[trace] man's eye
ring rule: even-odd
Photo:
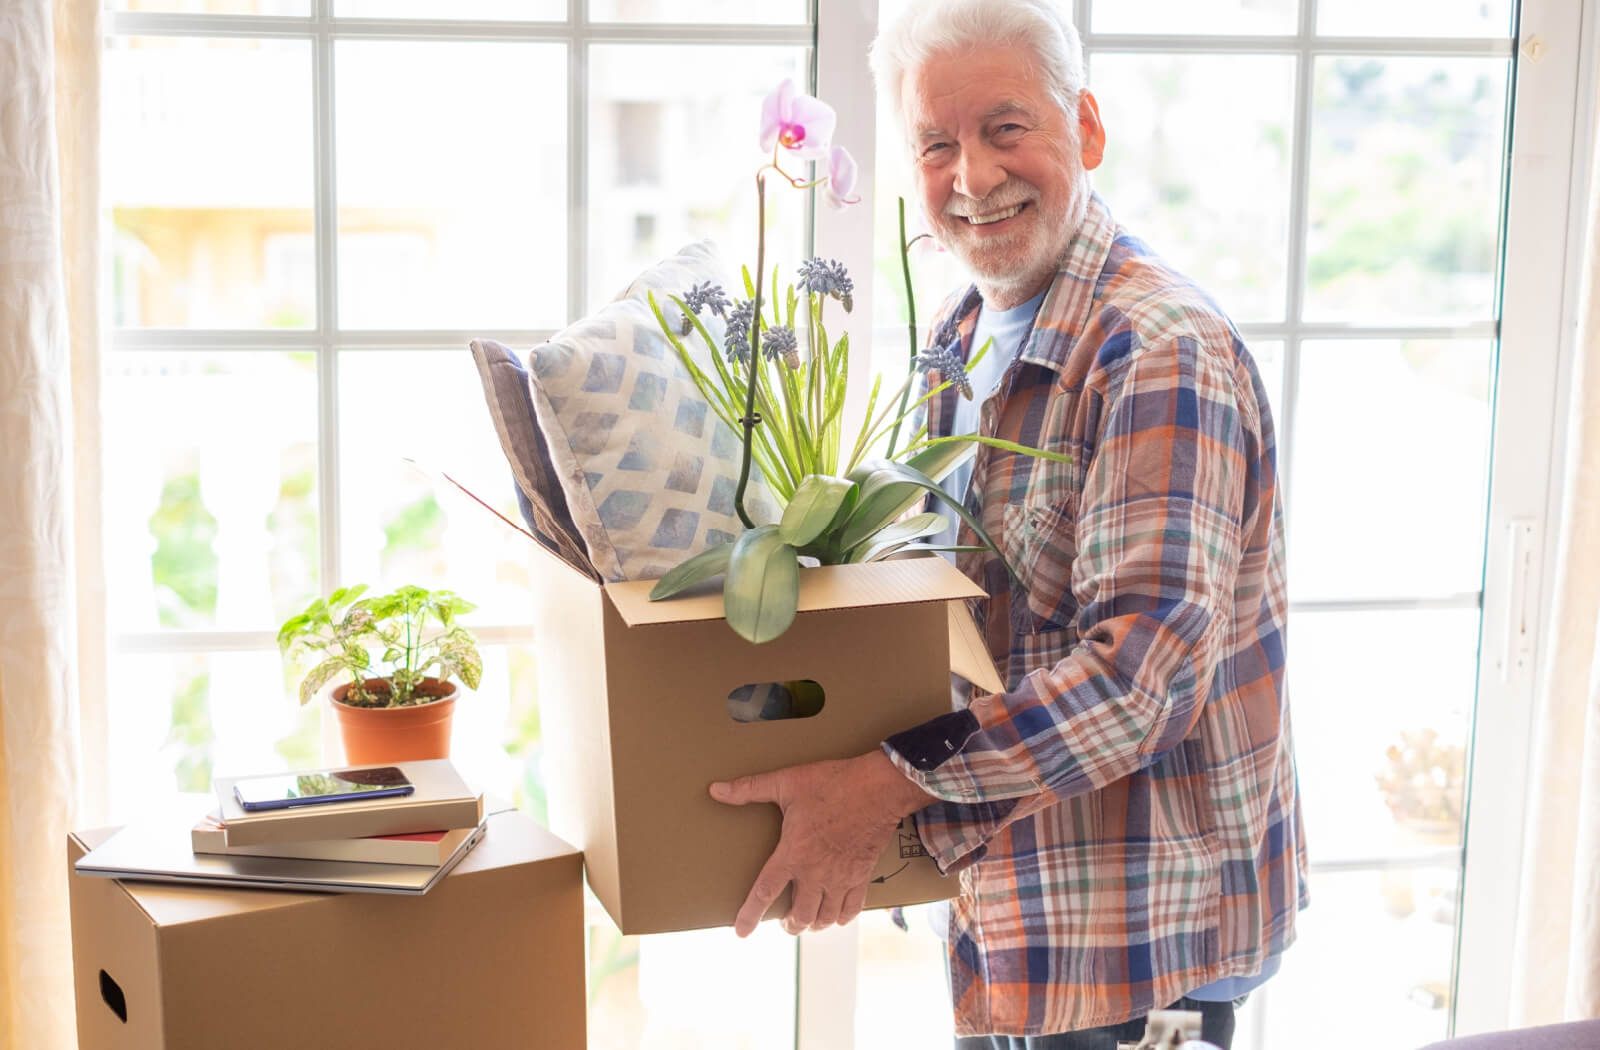
[[[926,145],[923,152],[924,156],[930,155],[940,151],[948,149],[948,143],[937,142]]]
[[[1020,124],[1014,123],[1006,123],[1001,125],[996,129],[998,134],[1013,134],[1025,130]]]

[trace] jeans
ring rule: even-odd
[[[1144,1016],[1120,1024],[1072,1032],[1028,1037],[997,1035],[956,1038],[955,1050],[1116,1050],[1119,1042],[1136,1043],[1143,1037],[1146,1025]],[[1207,1002],[1184,997],[1167,1008],[1173,1010],[1202,1012],[1202,1039],[1226,1050],[1230,1050],[1235,1024],[1235,1004],[1231,1002]]]

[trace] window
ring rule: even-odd
[[[409,461],[450,471],[515,519],[511,482],[464,345],[482,335],[524,350],[608,298],[660,255],[700,236],[742,245],[754,213],[755,126],[761,98],[785,76],[808,82],[816,25],[805,0],[759,4],[609,0],[114,0],[106,22],[104,168],[113,298],[104,381],[105,484],[114,681],[105,734],[112,819],[128,819],[150,798],[209,791],[213,772],[315,766],[339,757],[319,704],[301,708],[274,645],[277,624],[338,584],[449,586],[480,606],[469,620],[484,644],[484,685],[457,713],[453,754],[495,793],[542,817],[544,803],[528,592],[536,583],[526,542]],[[595,1045],[779,1046],[795,1032],[795,942],[775,929],[742,943],[729,932],[624,939],[596,907],[588,936]],[[772,230],[773,242],[798,258],[806,216],[792,207]],[[720,1008],[735,986],[742,1010]]]

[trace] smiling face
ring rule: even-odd
[[[1093,97],[1084,91],[1075,123],[1062,111],[1043,81],[1029,70],[1015,48],[994,46],[934,57],[906,75],[903,85],[902,108],[913,153],[913,171],[924,215],[935,234],[972,272],[987,305],[1003,310],[1025,301],[1047,285],[1083,216],[1089,193],[1086,171],[1098,164],[1104,139]]]

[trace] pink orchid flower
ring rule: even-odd
[[[818,160],[827,156],[829,144],[837,119],[834,109],[814,97],[798,93],[792,79],[785,79],[776,91],[764,100],[762,114],[761,147],[769,152],[779,145],[799,160]]]
[[[848,205],[859,203],[861,198],[852,196],[856,184],[858,172],[857,164],[847,150],[841,146],[834,146],[828,155],[827,170],[827,178],[824,184],[825,200],[833,209],[842,210]]]

